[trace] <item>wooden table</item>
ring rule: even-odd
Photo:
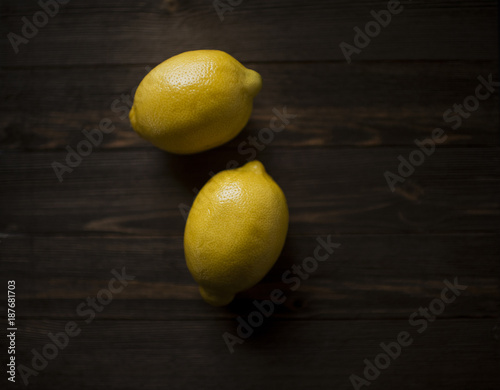
[[[1,12],[0,221],[1,286],[4,291],[15,281],[15,340],[17,372],[15,385],[3,373],[1,389],[24,388],[23,380],[33,389],[363,389],[422,389],[498,389],[500,384],[499,274],[499,87],[481,88],[479,78],[499,80],[496,1],[405,1],[401,5],[370,1],[226,0],[146,1],[128,0],[47,2],[47,11],[31,0],[5,0],[0,7]],[[185,265],[183,250],[184,216],[198,188],[233,159],[240,165],[254,157],[262,162],[287,195],[291,219],[285,248],[275,267],[262,282],[223,309],[204,304]],[[195,49],[221,49],[262,75],[264,84],[247,127],[236,139],[219,148],[193,156],[173,156],[155,148],[132,132],[127,115],[134,89],[150,68],[177,53]],[[275,132],[270,143],[249,146],[250,137],[263,137],[273,117],[288,114],[285,131]],[[275,288],[283,289],[286,302],[266,307],[274,313],[261,321],[253,301],[267,301]],[[320,238],[329,240],[337,245],[323,262],[313,259]],[[65,162],[69,149],[87,155],[74,159],[59,180],[52,165]],[[373,36],[359,40],[348,62],[340,47],[354,44],[357,27]],[[100,127],[107,131],[89,152],[85,133]],[[285,280],[294,265],[309,269],[299,284]],[[10,331],[3,330],[1,354],[2,364],[7,364]],[[442,130],[425,155],[415,143],[438,133]],[[7,295],[0,302],[3,329],[8,329]],[[385,28],[374,22],[373,12],[388,21],[387,6],[394,10]],[[239,318],[257,325],[238,334]],[[230,334],[241,339],[229,348],[224,339]]]

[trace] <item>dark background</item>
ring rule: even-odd
[[[175,1],[100,0],[70,1],[15,54],[6,34],[21,34],[23,15],[31,20],[40,7],[35,1],[1,1],[0,226],[0,286],[7,291],[7,280],[16,280],[17,304],[16,362],[31,367],[32,349],[40,351],[49,341],[47,334],[60,332],[70,320],[82,330],[38,375],[28,378],[32,389],[352,389],[350,374],[363,376],[364,359],[372,360],[382,351],[379,344],[394,341],[399,333],[407,330],[415,339],[368,388],[373,389],[498,389],[500,384],[499,274],[499,98],[496,92],[454,131],[442,118],[443,112],[475,92],[478,75],[498,77],[497,3],[493,1],[404,1],[404,10],[348,64],[338,46],[343,41],[353,44],[354,29],[373,19],[369,11],[386,9],[387,1],[245,0],[220,20],[210,0]],[[182,245],[184,220],[181,210],[190,204],[197,189],[232,159],[245,164],[248,156],[237,153],[238,145],[268,125],[275,109],[285,108],[296,117],[257,157],[285,192],[290,208],[289,236],[280,259],[266,279],[225,308],[214,308],[203,302],[185,265]],[[249,124],[237,138],[218,149],[192,156],[171,156],[140,139],[130,128],[123,102],[150,67],[181,51],[220,48],[261,74],[264,81]],[[238,316],[245,318],[253,310],[252,299],[265,299],[276,286],[286,291],[287,301],[231,355],[222,338],[224,332],[236,333]],[[397,172],[399,154],[406,157],[416,148],[413,140],[428,138],[436,126],[444,129],[449,138],[394,193],[388,188],[383,172]],[[50,164],[64,161],[68,145],[74,149],[103,118],[110,118],[116,129],[60,183]],[[330,235],[342,246],[293,292],[279,280],[284,271],[314,253],[317,237]],[[440,296],[446,278],[469,286],[421,335],[409,322],[410,315]],[[75,309],[107,287],[113,271],[124,268],[136,278],[87,324]],[[19,373],[13,385],[3,373],[0,388],[24,388]],[[0,329],[6,328],[7,294],[2,292]],[[7,363],[6,337],[2,335],[1,362]]]

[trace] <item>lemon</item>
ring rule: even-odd
[[[262,86],[261,76],[255,71],[248,69],[227,53],[216,50],[200,50],[186,52],[173,57],[160,64],[148,73],[138,86],[129,116],[132,126],[137,133],[161,149],[174,153],[183,154],[197,153],[219,146],[233,138],[244,128],[251,114],[254,96],[259,92]]]
[[[284,245],[288,227],[288,209],[285,196],[279,186],[266,172],[263,164],[257,161],[252,161],[238,169],[222,171],[209,180],[197,195],[189,214],[185,228],[184,241],[185,258],[189,270],[198,284],[202,298],[211,305],[222,306],[231,302],[236,293],[247,289],[259,282],[274,265]]]

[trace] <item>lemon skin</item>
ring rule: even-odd
[[[197,195],[189,214],[186,224],[184,238],[184,246],[186,262],[189,270],[199,286],[200,294],[205,301],[214,306],[224,306],[232,301],[236,293],[248,289],[260,281],[272,267],[281,253],[287,235],[289,216],[285,195],[273,179],[267,174],[263,165],[258,161],[252,161],[238,169],[222,171],[209,180]]]
[[[262,79],[258,73],[245,67],[229,54],[216,50],[198,50],[183,53],[166,60],[148,73],[137,88],[129,117],[133,129],[141,136],[156,146],[169,152],[180,154],[191,154],[207,150],[223,144],[235,137],[247,124],[253,108],[253,99],[262,88]]]

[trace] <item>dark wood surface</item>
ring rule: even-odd
[[[69,1],[16,55],[6,37],[9,32],[21,33],[22,17],[32,18],[40,8],[35,1],[7,0],[1,2],[0,137],[0,285],[6,290],[8,280],[16,280],[17,305],[16,362],[30,368],[34,350],[41,351],[50,341],[47,334],[61,332],[73,320],[81,331],[38,375],[29,377],[30,389],[354,389],[349,377],[363,374],[366,359],[372,362],[381,351],[380,343],[392,343],[402,331],[410,333],[414,340],[366,389],[498,389],[500,385],[500,229],[499,98],[498,90],[454,130],[443,119],[443,113],[474,93],[480,75],[498,80],[498,4],[493,1],[404,1],[404,10],[348,65],[338,46],[343,41],[352,43],[355,28],[371,20],[370,11],[384,9],[388,2],[350,1],[245,0],[220,20],[210,0],[131,1]],[[244,164],[251,155],[238,153],[239,145],[268,125],[275,113],[284,109],[296,116],[257,157],[285,192],[290,208],[290,228],[282,256],[264,280],[224,308],[213,308],[202,301],[184,262],[182,237],[185,220],[183,213],[211,174],[223,170],[231,159]],[[121,95],[128,96],[150,67],[175,54],[192,49],[223,49],[262,75],[264,84],[247,127],[237,138],[219,148],[193,156],[173,156],[158,150],[137,136],[130,127]],[[416,148],[414,140],[428,138],[436,126],[445,129],[448,139],[392,193],[383,174],[397,171],[399,154],[406,157]],[[242,344],[236,344],[231,355],[222,337],[225,331],[237,335],[238,317],[246,318],[255,308],[252,301],[268,299],[274,288],[282,288],[288,299]],[[96,127],[107,117],[116,129],[60,183],[50,164],[64,161],[68,145],[75,149],[86,131]],[[318,238],[329,235],[341,246],[293,291],[281,275],[314,253]],[[76,308],[108,286],[112,271],[124,268],[136,278],[88,323]],[[420,334],[410,320],[412,314],[441,296],[446,280],[469,286]],[[4,373],[1,388],[25,388],[19,372],[13,385]],[[7,293],[0,302],[2,329],[7,329]],[[1,362],[7,364],[6,330],[1,332]]]

